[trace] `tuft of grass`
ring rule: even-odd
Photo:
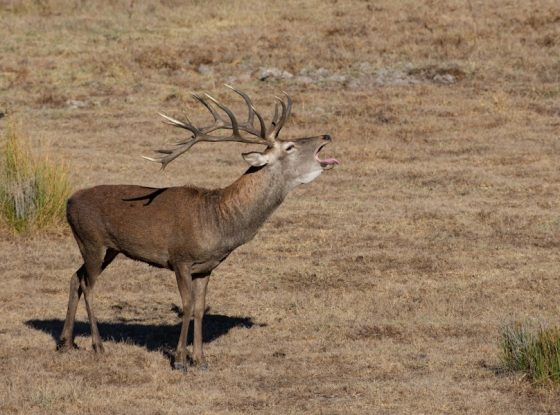
[[[62,162],[53,161],[48,151],[44,150],[37,153],[33,152],[29,137],[22,133],[22,129],[15,120],[10,119],[7,123],[0,152],[0,214],[6,226],[17,233],[25,233],[43,229],[57,227],[64,222],[66,200],[70,192],[70,187],[67,169]]]
[[[524,372],[530,380],[536,384],[560,384],[560,328],[552,327],[548,328],[535,324],[515,322],[503,327],[501,333],[500,344],[502,365],[508,370]]]

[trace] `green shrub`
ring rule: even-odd
[[[66,201],[69,195],[70,188],[67,170],[62,163],[51,160],[47,151],[33,152],[29,138],[21,132],[21,127],[11,118],[7,123],[0,152],[0,214],[5,224],[9,228],[18,233],[30,232],[51,227],[56,227],[63,223],[64,219]]]
[[[532,382],[539,384],[560,383],[560,328],[546,328],[541,325],[515,322],[502,328],[500,343],[502,363],[507,370],[524,372]]]

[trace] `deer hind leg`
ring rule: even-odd
[[[57,344],[57,350],[62,351],[67,351],[77,347],[74,342],[73,332],[76,312],[79,300],[82,293],[80,286],[80,279],[79,275],[85,273],[85,268],[83,264],[79,270],[75,272],[71,278],[70,282],[69,297],[67,313],[63,329],[59,340]]]
[[[57,347],[58,350],[65,351],[76,347],[73,341],[73,331],[76,311],[80,297],[83,292],[86,303],[86,306],[90,323],[94,350],[102,352],[103,348],[96,322],[96,319],[92,309],[91,304],[93,298],[92,293],[96,278],[113,260],[117,256],[118,252],[110,248],[103,253],[104,249],[92,250],[82,249],[82,254],[84,258],[84,263],[72,277],[70,283],[69,301],[66,319]],[[81,245],[80,248],[85,248]]]
[[[93,299],[93,289],[98,275],[111,263],[118,253],[118,252],[108,247],[103,254],[104,249],[98,249],[88,252],[84,255],[84,260],[85,272],[83,276],[79,275],[80,279],[80,287],[84,295],[88,317],[90,323],[92,342],[94,351],[98,353],[103,353],[104,349],[97,325],[97,320],[94,314],[92,305]]]
[[[182,302],[183,309],[182,324],[175,357],[174,368],[180,370],[186,370],[187,366],[187,361],[190,356],[188,355],[186,342],[189,325],[193,309],[193,287],[192,278],[189,266],[183,263],[175,265],[175,270],[177,282]]]
[[[208,282],[209,280],[210,274],[193,279],[194,297],[194,329],[193,352],[193,360],[195,365],[202,369],[208,368],[203,352],[202,322],[205,310],[205,300]]]

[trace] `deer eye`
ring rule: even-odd
[[[293,144],[289,144],[291,145],[288,145],[285,149],[286,152],[290,152],[294,150],[295,149],[295,145]]]

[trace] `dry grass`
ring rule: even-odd
[[[40,132],[68,162],[76,188],[102,183],[133,183],[157,186],[192,184],[211,187],[227,185],[246,168],[239,154],[244,146],[203,144],[159,174],[157,168],[138,157],[180,136],[160,123],[156,112],[180,113],[191,89],[225,97],[221,83],[228,82],[258,97],[257,106],[270,105],[272,95],[284,88],[295,98],[293,119],[282,135],[332,134],[335,141],[330,150],[343,164],[308,186],[295,191],[251,243],[237,250],[210,279],[206,340],[210,371],[182,374],[171,371],[166,353],[174,347],[179,328],[174,305],[180,302],[172,273],[119,259],[101,277],[96,288],[96,308],[108,352],[104,357],[93,356],[83,306],[78,311],[79,350],[64,356],[53,352],[66,308],[68,280],[81,261],[71,235],[0,238],[0,314],[0,413],[255,413],[437,413],[552,414],[560,405],[557,391],[535,387],[518,376],[499,374],[499,331],[505,321],[531,319],[558,321],[560,288],[560,173],[558,169],[560,117],[559,5],[557,1],[341,1],[272,2],[248,1],[71,2],[47,1],[0,2],[0,109],[26,118],[30,136]],[[290,73],[260,81],[263,66]]]
[[[70,194],[70,188],[67,171],[61,161],[53,161],[51,154],[43,148],[38,151],[33,151],[31,140],[23,133],[20,123],[10,119],[7,124],[0,150],[0,224],[4,225],[7,230],[19,233],[28,233],[33,231],[58,229],[64,224],[66,200]]]

